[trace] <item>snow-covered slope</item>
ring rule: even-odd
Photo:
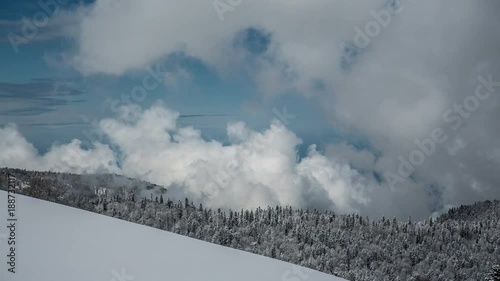
[[[8,247],[6,238],[7,232],[7,192],[0,191],[0,279],[8,281],[138,281],[168,280],[219,281],[301,281],[305,280],[318,281],[326,280],[335,281],[344,280],[326,274],[268,258],[220,246],[159,230],[32,198],[16,195],[16,257],[16,274],[8,272],[7,256]]]

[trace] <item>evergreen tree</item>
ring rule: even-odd
[[[496,265],[490,270],[489,275],[489,281],[500,281],[500,265]]]

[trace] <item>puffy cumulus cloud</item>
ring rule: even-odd
[[[16,126],[12,125],[9,125],[4,128],[0,129],[0,147],[2,148],[2,152],[0,156],[1,162],[3,166],[7,166],[7,164],[12,167],[19,168],[26,165],[29,166],[26,168],[32,168],[38,164],[33,161],[37,153],[37,152],[33,145],[26,140],[22,136],[18,131]]]
[[[214,140],[204,140],[199,131],[191,127],[176,127],[176,120],[178,114],[160,105],[156,105],[140,114],[132,121],[121,118],[104,120],[100,123],[101,129],[118,148],[123,156],[121,163],[122,172],[127,175],[140,178],[167,186],[181,186],[184,193],[209,205],[235,208],[263,206],[279,204],[284,205],[332,208],[341,211],[357,210],[358,206],[368,203],[368,199],[363,196],[365,187],[354,182],[359,176],[357,172],[317,152],[315,147],[311,147],[308,156],[298,160],[296,148],[302,141],[279,121],[273,121],[268,129],[261,132],[251,130],[242,122],[228,124],[227,133],[231,143],[226,145]]]
[[[22,136],[14,125],[8,125],[0,130],[0,160],[0,166],[6,167],[36,170],[41,170],[62,171],[74,173],[91,173],[110,172],[115,173],[119,171],[113,151],[108,146],[98,143],[94,143],[94,149],[90,150],[81,149],[81,142],[78,140],[73,140],[70,144],[54,145],[45,155],[40,155],[33,145]]]
[[[121,170],[118,167],[114,152],[110,148],[109,146],[98,143],[94,143],[94,149],[88,150],[81,149],[81,141],[77,140],[73,140],[71,143],[63,145],[55,145],[38,161],[41,162],[45,170],[62,171],[80,174],[85,173],[100,173],[104,172],[117,173]]]
[[[119,115],[115,118],[101,120],[98,127],[110,141],[114,151],[107,144],[95,143],[91,150],[82,150],[80,140],[74,140],[68,144],[55,145],[43,156],[12,126],[0,129],[0,150],[5,151],[0,158],[0,166],[6,166],[39,170],[51,170],[81,173],[111,172],[139,178],[169,187],[170,192],[179,196],[188,196],[209,206],[235,208],[265,206],[274,204],[333,209],[342,212],[357,211],[371,202],[365,194],[372,183],[347,165],[326,157],[312,145],[306,158],[298,159],[297,147],[302,141],[279,121],[273,121],[268,129],[260,132],[249,129],[244,122],[230,123],[226,129],[231,142],[227,146],[217,141],[202,139],[200,131],[190,127],[178,127],[177,122],[178,114],[159,103],[144,111],[137,107],[122,107]]]

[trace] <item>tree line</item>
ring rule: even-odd
[[[355,214],[337,214],[331,211],[321,211],[314,209],[295,209],[290,206],[271,206],[249,210],[224,210],[207,208],[200,204],[196,205],[187,198],[175,201],[167,196],[166,190],[154,188],[149,184],[132,180],[132,185],[114,184],[113,177],[101,175],[97,181],[82,180],[78,175],[60,174],[44,172],[31,172],[20,170],[15,173],[23,187],[19,192],[26,195],[153,227],[217,244],[258,254],[304,266],[354,281],[393,280],[499,280],[500,248],[500,201],[487,201],[452,209],[435,219],[419,222],[382,218],[375,220]],[[6,177],[5,170],[0,170],[0,181],[7,182],[1,177]]]

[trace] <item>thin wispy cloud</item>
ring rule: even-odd
[[[23,83],[0,82],[0,115],[19,116],[39,115],[48,112],[54,111],[59,107],[75,103],[81,103],[85,102],[84,91],[76,87],[75,82],[69,81],[61,81],[50,78],[35,78],[31,80]]]

